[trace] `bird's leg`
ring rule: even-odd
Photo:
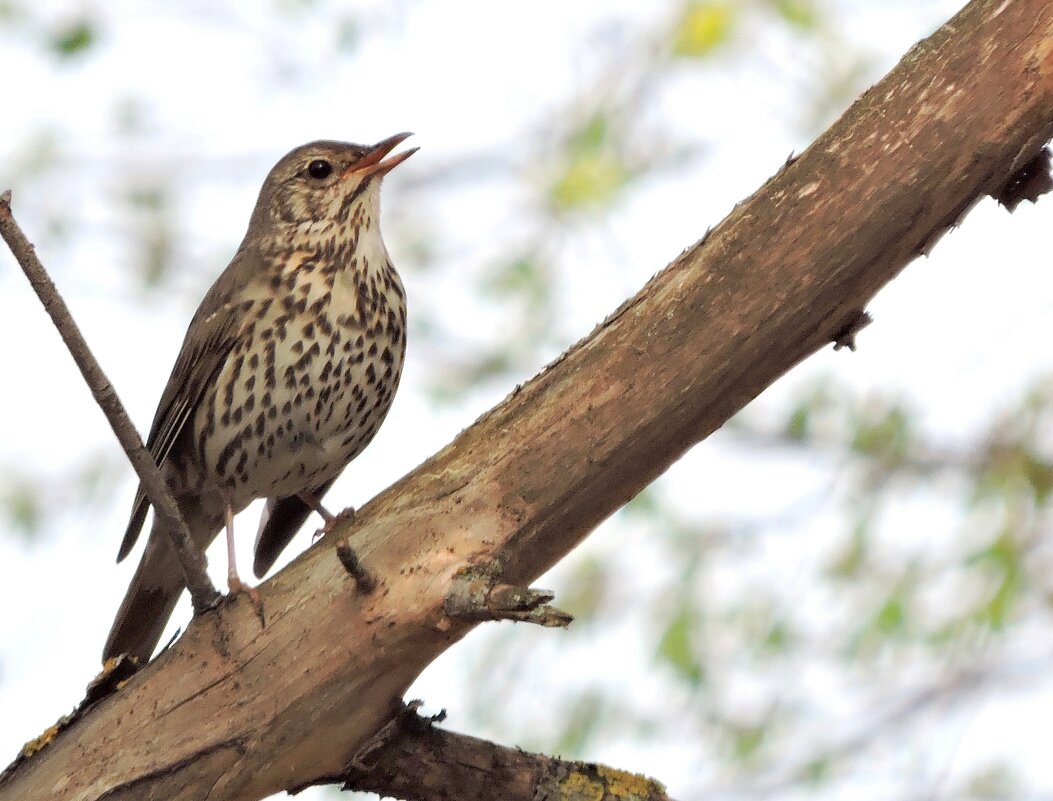
[[[326,534],[338,523],[345,520],[353,522],[355,518],[355,510],[352,506],[346,508],[338,514],[334,515],[326,509],[315,495],[308,491],[298,492],[298,497],[309,507],[318,513],[323,519],[324,523],[322,527],[315,532],[315,539]]]
[[[237,571],[233,521],[234,515],[232,507],[228,504],[225,508],[227,555],[228,555],[228,586],[230,595],[243,594],[247,595],[256,610],[261,622],[265,624],[262,602],[256,588],[248,585],[241,580]]]

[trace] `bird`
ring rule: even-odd
[[[255,499],[267,499],[254,546],[254,574],[262,578],[312,512],[318,511],[328,523],[333,519],[320,502],[344,467],[370,443],[387,414],[399,383],[406,351],[406,292],[385,245],[380,231],[380,186],[385,175],[416,152],[416,147],[390,155],[411,133],[399,133],[372,145],[322,140],[299,146],[280,159],[265,178],[244,237],[231,262],[207,292],[192,319],[153,419],[147,442],[196,544],[203,551],[224,528],[227,536],[228,582],[231,593],[247,592],[258,606],[258,596],[238,576],[234,551],[233,517]],[[153,653],[186,583],[161,517],[155,514],[144,552],[106,640],[102,661],[125,653],[145,664]],[[116,561],[129,555],[145,523],[149,502],[140,483]]]

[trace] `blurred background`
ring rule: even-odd
[[[360,505],[428,456],[593,326],[805,146],[914,43],[957,12],[961,0],[620,0],[507,4],[472,0],[339,3],[328,0],[157,3],[0,0],[0,69],[5,77],[0,187],[14,189],[14,209],[141,430],[147,428],[193,309],[239,243],[264,174],[291,147],[318,137],[368,142],[409,129],[421,151],[385,183],[384,235],[409,292],[411,321],[407,372],[386,426],[330,493],[330,506]],[[875,299],[857,353],[825,351],[794,370],[615,516],[541,581],[577,619],[566,633],[503,623],[482,626],[431,666],[411,690],[429,712],[448,709],[448,727],[523,747],[651,774],[678,799],[1053,799],[1048,747],[1053,709],[1050,532],[1053,473],[1053,361],[1049,349],[1051,200],[1007,214],[989,199]],[[0,252],[0,763],[80,699],[139,554],[113,565],[135,486],[133,473],[14,260]],[[239,517],[241,565],[247,566],[258,510]],[[308,545],[315,520],[296,539],[287,558]],[[190,619],[184,602],[170,630]],[[219,583],[225,560],[211,558]],[[301,797],[337,797],[320,788]]]

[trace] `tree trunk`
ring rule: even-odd
[[[928,39],[915,46],[892,72],[860,98],[826,133],[567,353],[461,434],[455,441],[360,510],[356,523],[334,531],[260,588],[268,619],[264,629],[244,598],[197,618],[178,642],[116,693],[87,711],[47,747],[12,770],[0,786],[0,799],[254,799],[340,773],[358,749],[392,717],[393,703],[424,668],[475,624],[446,614],[444,603],[460,570],[479,564],[505,584],[525,585],[559,560],[597,525],[787,370],[851,328],[872,296],[988,193],[998,193],[1053,135],[1053,5],[1046,0],[976,0]],[[335,552],[348,533],[362,563],[379,585],[364,595]]]

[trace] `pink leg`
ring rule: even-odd
[[[264,614],[261,600],[257,589],[246,584],[241,580],[237,571],[233,521],[234,516],[232,508],[228,505],[225,510],[226,522],[226,538],[228,561],[228,586],[230,595],[244,594],[248,596],[262,622],[264,622]]]
[[[353,507],[348,507],[336,515],[331,514],[312,493],[306,491],[298,493],[298,497],[309,507],[315,511],[323,518],[324,524],[315,534],[315,538],[325,535],[338,523],[347,520],[353,522],[355,517],[355,511]]]

